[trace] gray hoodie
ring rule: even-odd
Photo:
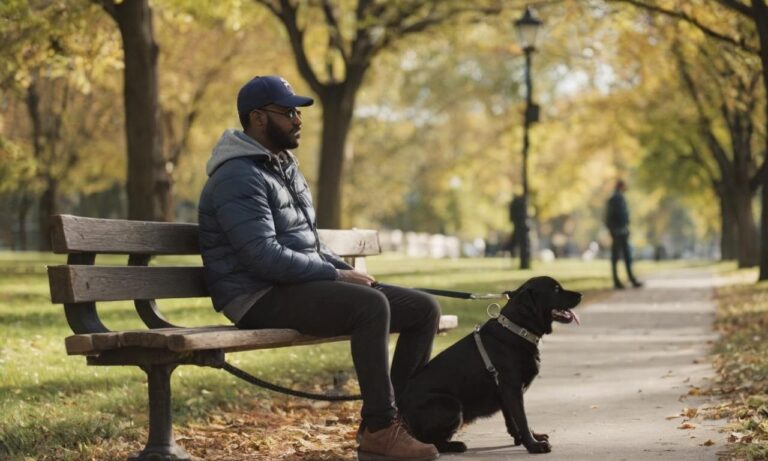
[[[214,148],[211,156],[206,165],[206,173],[210,177],[216,169],[226,161],[234,158],[250,156],[270,158],[273,154],[254,139],[249,136],[242,131],[233,129],[227,129],[222,135]]]

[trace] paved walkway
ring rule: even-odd
[[[442,455],[444,461],[473,460],[493,461],[526,459],[547,460],[628,460],[717,460],[717,452],[724,449],[726,434],[716,431],[725,421],[692,419],[695,429],[678,429],[685,418],[667,419],[673,415],[679,415],[684,408],[694,408],[708,403],[706,399],[686,396],[691,386],[704,384],[714,373],[707,358],[711,342],[717,338],[711,328],[714,317],[712,290],[715,280],[709,273],[699,271],[678,271],[650,276],[643,289],[630,289],[615,293],[599,303],[585,305],[580,311],[582,325],[556,325],[554,334],[544,337],[541,348],[542,371],[527,393],[525,401],[529,422],[536,431],[548,433],[553,447],[552,454],[529,456],[523,447],[512,447],[500,414],[467,427],[456,438],[467,443],[470,450],[462,455]],[[710,439],[715,445],[704,445]]]

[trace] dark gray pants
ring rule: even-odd
[[[373,288],[361,285],[334,281],[319,281],[297,284],[275,286],[255,304],[236,325],[241,328],[291,328],[306,334],[320,337],[351,336],[351,352],[363,399],[362,418],[365,426],[375,429],[387,427],[397,412],[396,398],[404,388],[408,379],[421,369],[429,360],[440,317],[439,305],[432,297],[424,293],[402,287],[386,286]],[[388,361],[389,332],[400,332],[390,372]]]
[[[627,273],[629,280],[633,283],[637,282],[632,270],[632,253],[629,242],[629,234],[612,234],[611,259],[613,281],[615,286],[621,285],[617,268],[618,260],[623,257]]]

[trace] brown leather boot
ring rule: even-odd
[[[439,453],[434,445],[422,443],[409,434],[403,422],[398,418],[388,427],[371,433],[367,427],[363,432],[358,452],[358,461],[430,461],[439,458]]]

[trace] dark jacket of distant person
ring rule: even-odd
[[[618,188],[607,201],[605,223],[612,235],[625,235],[629,234],[629,212],[626,200],[622,192]]]

